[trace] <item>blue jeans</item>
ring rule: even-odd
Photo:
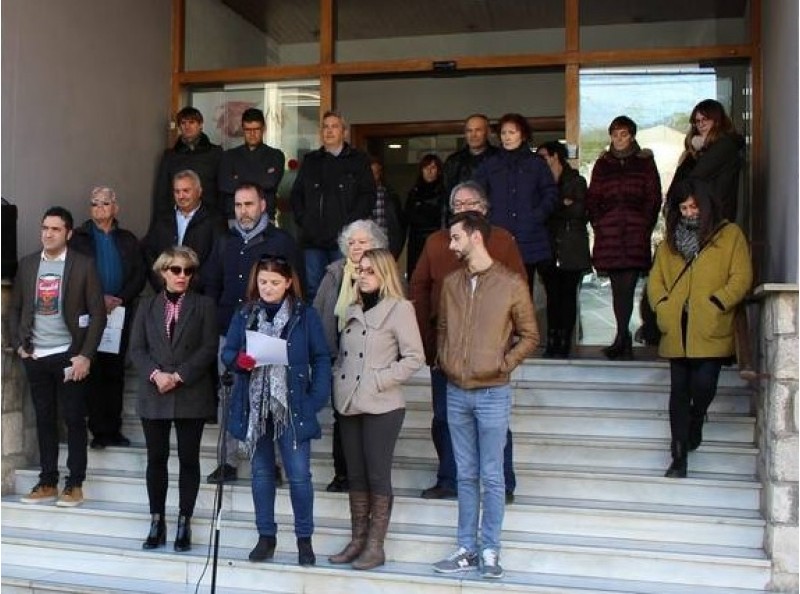
[[[305,248],[304,252],[306,284],[306,301],[312,304],[326,271],[326,268],[329,264],[342,258],[343,256],[338,248],[334,249]]]
[[[289,485],[291,501],[294,515],[295,533],[298,538],[312,536],[314,530],[313,515],[313,501],[314,497],[310,467],[310,441],[294,443],[292,427],[287,427],[276,442],[272,438],[271,417],[268,421],[271,430],[258,441],[252,460],[252,493],[254,503],[257,529],[260,536],[276,536],[277,526],[275,522],[275,497],[276,493],[275,474],[275,445],[279,448]]]
[[[432,438],[439,462],[437,473],[437,485],[446,488],[456,490],[456,466],[448,423],[447,410],[447,379],[444,373],[438,368],[431,367],[431,380],[433,416],[431,431]],[[504,464],[505,490],[510,493],[514,493],[516,485],[516,479],[513,467],[513,447],[512,434],[509,429],[504,450]]]
[[[511,404],[511,390],[508,384],[500,386],[470,390],[462,389],[451,383],[447,383],[448,421],[457,468],[458,484],[458,545],[474,552],[478,550],[477,537],[481,504],[481,487],[483,492],[483,511],[480,523],[482,548],[500,549],[500,539],[505,507],[505,482],[503,474],[503,454],[509,423]]]

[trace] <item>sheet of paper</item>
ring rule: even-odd
[[[287,344],[285,340],[268,336],[260,332],[247,330],[246,333],[246,352],[256,360],[256,367],[270,364],[288,364],[288,357]]]
[[[101,341],[98,347],[98,351],[113,354],[119,354],[125,318],[125,308],[121,306],[117,306],[111,313],[107,315],[107,320],[106,327],[101,338]]]

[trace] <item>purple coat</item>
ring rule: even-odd
[[[610,152],[604,152],[594,165],[586,198],[586,205],[590,221],[594,231],[593,266],[600,271],[627,269],[649,270],[651,265],[651,237],[662,203],[660,177],[651,151],[644,149],[624,159],[615,158]]]

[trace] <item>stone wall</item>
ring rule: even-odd
[[[14,493],[15,469],[28,466],[35,462],[38,450],[35,438],[35,421],[24,372],[19,359],[8,345],[7,315],[2,316],[2,445],[1,449],[2,459],[1,489],[3,495]],[[2,310],[6,313],[11,294],[11,284],[3,280],[2,289]]]
[[[760,297],[759,334],[759,371],[764,374],[757,395],[757,437],[760,450],[759,471],[763,486],[762,495],[762,511],[767,523],[764,544],[766,552],[773,562],[772,590],[778,592],[798,592],[798,424],[798,294],[796,286],[772,286],[760,287],[755,294]]]

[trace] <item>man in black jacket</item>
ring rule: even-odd
[[[74,231],[68,246],[94,259],[102,287],[105,307],[109,317],[118,308],[124,315],[121,337],[118,347],[98,351],[95,361],[94,372],[89,376],[87,396],[89,428],[93,435],[91,448],[101,449],[107,446],[128,446],[131,442],[120,432],[124,389],[125,362],[130,326],[136,302],[145,284],[145,265],[139,242],[133,233],[120,227],[116,218],[119,211],[115,190],[108,187],[95,187],[90,194],[90,219]],[[104,344],[100,349],[107,349]]]
[[[473,114],[465,120],[464,130],[465,146],[448,157],[445,162],[443,171],[445,186],[449,196],[453,188],[460,183],[471,180],[474,172],[485,159],[500,150],[489,143],[490,126],[488,117],[482,114]]]
[[[283,177],[285,166],[285,156],[282,151],[263,143],[266,124],[263,112],[255,108],[248,108],[242,115],[241,124],[245,142],[241,146],[225,151],[222,156],[218,173],[219,193],[219,200],[222,212],[228,220],[234,219],[234,192],[243,183],[251,183],[259,186],[264,193],[270,219],[275,220],[277,205],[277,189]]]
[[[376,188],[367,155],[349,145],[345,140],[346,123],[342,116],[334,112],[326,112],[322,118],[321,133],[323,146],[305,156],[291,192],[291,202],[296,222],[301,231],[301,243],[304,253],[308,301],[313,302],[327,265],[343,257],[338,248],[337,242],[338,236],[344,226],[356,220],[369,218],[372,214],[376,198]]]
[[[153,197],[152,220],[170,214],[173,206],[172,195],[172,185],[175,174],[183,170],[190,169],[197,173],[204,189],[203,202],[213,211],[221,212],[221,207],[218,203],[217,192],[217,175],[222,154],[222,148],[218,145],[212,144],[203,130],[203,117],[200,111],[193,107],[185,107],[177,113],[175,120],[180,132],[180,136],[173,147],[164,151],[158,170]]]

